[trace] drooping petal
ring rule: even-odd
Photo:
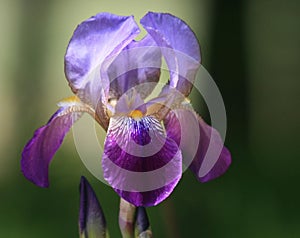
[[[167,133],[167,135],[177,143],[182,151],[184,164],[190,168],[200,182],[206,182],[222,175],[227,170],[231,163],[231,156],[229,151],[224,145],[219,133],[213,128],[206,124],[203,119],[190,109],[178,109],[169,112],[164,122]]]
[[[200,65],[200,50],[199,45],[194,33],[186,23],[180,19],[170,14],[149,12],[140,21],[143,26],[156,42],[158,46],[162,47],[162,53],[166,60],[170,73],[170,86],[177,89],[185,96],[189,95],[192,88],[196,73]]]
[[[60,108],[56,111],[47,124],[41,127],[35,131],[33,136],[26,145],[23,150],[22,154],[21,165],[21,169],[25,177],[32,182],[38,186],[43,187],[49,187],[48,174],[48,168],[51,161],[55,153],[60,146],[66,134],[69,130],[72,125],[81,115],[85,111],[89,111],[89,108],[75,97],[71,98],[66,100],[59,103]]]
[[[153,206],[159,203],[169,196],[178,182],[181,176],[182,166],[182,159],[181,152],[178,148],[177,144],[171,139],[165,136],[162,126],[156,118],[149,116],[136,119],[124,116],[122,117],[111,118],[106,139],[104,146],[104,151],[102,159],[102,164],[104,173],[104,177],[112,187],[122,198],[136,206]]]
[[[224,145],[222,140],[218,132],[213,128],[206,124],[202,118],[199,118],[199,124],[203,140],[199,139],[201,144],[198,149],[196,156],[189,168],[193,171],[201,182],[206,182],[214,179],[222,175],[226,172],[229,167],[231,163],[231,155],[228,149]],[[217,156],[216,154],[219,154],[217,161],[213,162],[213,158]],[[209,147],[210,147],[217,152],[210,150],[209,152]],[[202,160],[198,158],[203,158]]]
[[[111,81],[110,90],[110,97],[114,98],[118,98],[131,88],[134,87],[144,100],[150,94],[154,87],[159,80],[160,75],[161,59],[161,52],[159,47],[157,47],[155,42],[150,35],[146,35],[142,40],[138,41],[133,41],[123,49],[117,57],[109,67],[108,72]]]
[[[103,63],[107,57],[112,61],[121,50],[133,40],[135,36],[139,33],[139,29],[132,16],[127,17],[114,15],[109,13],[100,13],[83,22],[76,28],[68,46],[65,57],[65,73],[73,92],[77,93],[82,101],[90,105],[95,109],[99,100],[102,100],[102,97],[108,97],[109,85],[109,80],[107,77],[103,77],[100,71],[107,69],[110,63],[104,67]]]
[[[80,186],[80,199],[79,222],[79,227],[80,237],[83,238],[97,237],[98,238],[106,238],[108,234],[106,226],[106,220],[100,204],[96,196],[96,195],[91,186],[85,177],[81,177]]]
[[[146,207],[155,206],[157,205],[167,198],[172,192],[178,183],[181,177],[181,174],[180,177],[179,177],[175,179],[171,182],[159,188],[144,192],[126,191],[118,189],[114,189],[119,195],[120,196],[129,202],[135,205],[136,206],[142,206]],[[144,182],[145,183],[151,183],[151,180],[144,179],[143,181],[136,181],[132,180],[131,182],[133,182],[139,184],[138,186]],[[151,174],[152,180],[157,180],[159,179],[153,177],[156,175],[152,175]],[[131,178],[140,177],[137,175],[135,175]],[[129,180],[124,182],[129,183]],[[153,182],[158,184],[158,182],[157,181]],[[154,183],[153,185],[151,186],[156,187]],[[151,176],[147,176],[148,178]]]

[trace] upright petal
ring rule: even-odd
[[[224,145],[222,140],[219,134],[216,130],[205,123],[204,120],[193,111],[189,109],[178,109],[170,112],[167,116],[164,121],[168,136],[174,140],[179,146],[182,151],[185,165],[189,167],[194,173],[200,182],[206,182],[222,175],[227,170],[231,163],[231,156],[229,151]]]
[[[123,117],[111,118],[107,136],[105,142],[102,163],[104,173],[104,177],[112,187],[122,198],[136,206],[153,206],[159,203],[169,196],[181,177],[182,165],[182,161],[181,152],[175,142],[171,139],[165,136],[163,129],[158,120],[152,117],[144,117],[139,119],[135,119],[123,116]]]
[[[102,76],[100,72],[102,69],[104,60],[109,57],[110,57],[111,62],[121,50],[133,40],[135,36],[139,33],[139,29],[132,16],[127,17],[114,15],[109,13],[100,13],[83,22],[76,28],[68,46],[65,57],[65,73],[73,92],[77,93],[82,101],[90,105],[95,109],[98,102],[102,97],[108,97],[109,83],[108,78]],[[111,57],[110,55],[116,55]],[[109,65],[104,66],[108,67]]]
[[[129,114],[133,111],[135,110],[139,110],[142,114],[145,114],[147,110],[146,105],[140,94],[139,94],[135,88],[131,88],[125,93],[121,96],[117,102],[113,111],[114,111],[114,115],[125,115]]]
[[[47,124],[41,127],[35,131],[33,136],[26,145],[23,150],[22,154],[21,165],[21,169],[25,177],[32,182],[38,186],[43,187],[49,187],[48,174],[48,168],[51,161],[55,153],[60,146],[66,134],[69,130],[73,123],[81,116],[82,112],[90,110],[86,105],[79,101],[77,97],[73,97],[59,103],[60,107],[54,114],[50,119]]]
[[[155,42],[150,35],[146,35],[142,40],[138,41],[133,41],[123,49],[117,57],[109,67],[108,72],[111,81],[110,90],[110,97],[114,98],[118,98],[131,88],[134,87],[144,100],[150,94],[159,80],[160,75],[161,59],[161,52],[159,47],[157,47]]]
[[[79,230],[81,238],[88,238],[92,237],[99,238],[104,238],[108,237],[108,234],[106,226],[106,220],[100,204],[96,196],[96,195],[91,186],[85,177],[81,177],[80,186],[80,199],[79,222]]]
[[[186,96],[189,94],[192,88],[196,73],[200,65],[200,50],[198,42],[195,35],[187,24],[180,19],[170,14],[149,12],[140,21],[143,26],[156,42],[158,46],[162,47],[162,53],[166,60],[170,73],[170,86],[178,90]]]

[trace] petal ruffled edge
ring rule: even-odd
[[[125,200],[134,205],[138,207],[140,206],[147,207],[156,206],[170,196],[174,189],[178,183],[181,177],[181,174],[180,177],[175,179],[175,180],[168,184],[160,188],[145,192],[135,192],[127,191],[116,189],[114,189],[118,194],[121,197]]]
[[[100,13],[80,23],[75,30],[67,48],[65,56],[65,75],[73,92],[85,103],[91,106],[99,115],[99,117],[104,118],[105,112],[105,106],[108,99],[108,95],[110,83],[106,71],[110,64],[122,49],[132,41],[140,31],[133,17],[134,16],[120,16],[108,13]],[[105,119],[101,124],[105,128],[108,123]]]
[[[141,20],[140,22],[146,30],[153,38],[156,42],[158,46],[162,47],[162,53],[167,62],[170,73],[170,86],[178,90],[186,96],[190,94],[196,74],[200,65],[201,58],[200,53],[200,47],[197,38],[189,26],[182,20],[168,13],[162,13],[148,12]]]
[[[28,180],[41,187],[49,187],[48,172],[48,168],[51,161],[54,155],[61,145],[66,134],[69,130],[75,121],[81,117],[83,111],[88,111],[87,106],[80,102],[77,97],[72,97],[59,103],[60,108],[54,113],[50,119],[47,124],[39,128],[35,131],[33,136],[28,142],[25,146],[22,153],[21,164],[21,170],[23,174]]]

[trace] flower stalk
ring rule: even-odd
[[[150,223],[146,212],[146,208],[144,207],[136,207],[123,199],[121,199],[120,202],[119,221],[119,225],[122,235],[123,238],[152,238],[152,232],[150,227]]]
[[[134,229],[135,217],[136,207],[128,202],[121,198],[120,201],[119,220],[119,225],[122,235],[123,238],[134,238]]]

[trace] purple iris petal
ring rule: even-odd
[[[135,192],[125,191],[117,189],[114,189],[119,195],[120,196],[127,201],[136,206],[142,206],[146,207],[155,206],[160,203],[168,197],[172,192],[176,186],[179,181],[181,177],[177,178],[179,179],[176,179],[172,182],[160,188],[145,192]]]
[[[149,12],[140,21],[143,26],[156,42],[158,46],[168,48],[166,49],[162,49],[162,53],[166,60],[170,73],[170,86],[178,90],[186,96],[189,94],[193,86],[194,79],[200,64],[200,50],[198,42],[194,34],[188,25],[180,19],[170,14]]]
[[[97,237],[101,238],[101,237],[105,238],[107,233],[106,226],[106,221],[102,209],[98,200],[97,199],[96,195],[91,186],[85,177],[81,177],[80,186],[80,200],[79,223],[79,230],[80,234],[87,238],[90,237]]]
[[[51,161],[55,153],[60,146],[66,134],[75,121],[80,117],[81,113],[79,112],[71,112],[68,107],[63,107],[58,110],[51,118],[46,125],[41,127],[34,132],[34,136],[32,138],[26,145],[22,153],[21,165],[21,169],[25,177],[32,182],[38,186],[43,187],[49,187],[48,174],[48,168]]]
[[[148,35],[139,41],[133,41],[123,49],[117,57],[113,62],[108,69],[108,73],[110,77],[111,82],[110,87],[110,91],[111,97],[118,98],[131,88],[137,86],[136,89],[142,98],[146,98],[152,91],[154,87],[158,81],[160,76],[161,58],[161,53],[159,47],[157,47],[155,42],[151,36]],[[148,84],[142,85],[143,83],[147,83],[149,82],[153,84]]]
[[[182,161],[181,152],[178,148],[177,144],[171,139],[165,136],[161,125],[158,120],[152,117],[144,117],[138,120],[127,117],[111,118],[104,147],[104,151],[102,159],[102,164],[104,173],[104,177],[108,182],[121,197],[136,206],[152,206],[157,204],[169,196],[180,179],[182,170]]]
[[[219,134],[216,130],[205,123],[201,117],[200,117],[194,112],[188,109],[178,109],[169,113],[164,122],[168,136],[174,140],[179,146],[182,151],[184,159],[184,163],[193,171],[199,181],[204,182],[217,178],[226,172],[231,163],[231,156],[229,151],[223,144],[223,142]]]
[[[109,87],[109,79],[101,76],[103,75],[99,72],[103,70],[105,71],[108,66],[103,67],[103,62],[112,54],[114,55],[119,53],[122,49],[132,41],[139,32],[139,29],[132,16],[127,17],[114,15],[109,13],[100,13],[83,22],[76,28],[68,46],[65,57],[65,74],[74,92],[78,94],[82,101],[90,105],[95,109],[98,102],[103,97],[108,97],[108,95],[102,95],[108,93]],[[113,60],[114,56],[110,58]]]
[[[199,117],[200,135],[204,139],[200,139],[200,144],[197,151],[196,157],[190,166],[190,169],[197,175],[198,179],[202,182],[206,182],[214,179],[220,176],[226,172],[229,167],[231,163],[231,155],[228,149],[224,145],[223,147],[223,142],[219,134],[216,130],[205,123],[203,119]],[[209,162],[204,165],[203,164],[208,148],[209,142],[211,139],[213,148],[221,148],[221,150],[218,159],[212,168],[208,168],[211,166]],[[203,177],[198,175],[201,173],[201,168],[203,171],[207,171]]]

